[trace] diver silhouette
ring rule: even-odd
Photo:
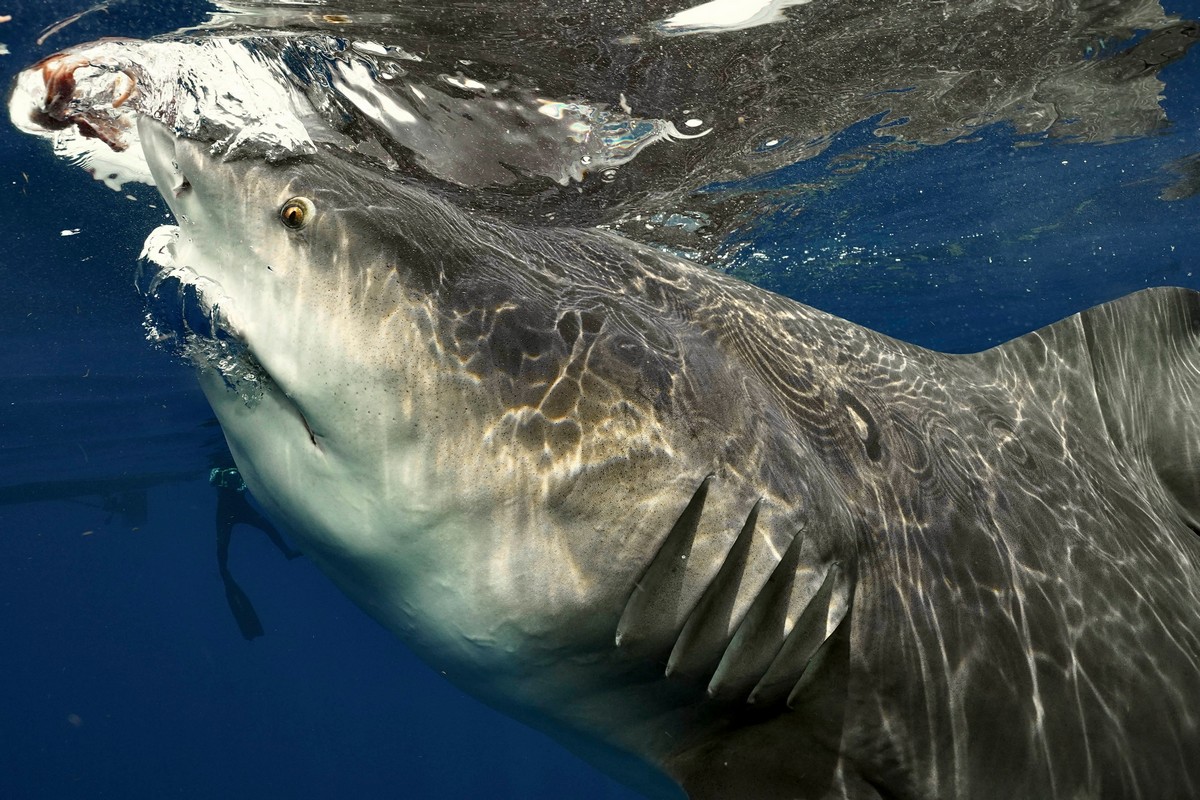
[[[301,553],[291,548],[276,529],[262,514],[252,507],[246,497],[246,486],[235,466],[212,467],[209,476],[209,482],[217,491],[216,520],[217,548],[218,567],[230,609],[244,638],[249,641],[265,634],[262,624],[248,596],[235,580],[228,567],[229,547],[234,526],[239,523],[257,528],[266,534],[279,551],[289,560],[299,557]]]

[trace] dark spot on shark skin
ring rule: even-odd
[[[847,409],[849,414],[854,416],[853,424],[856,434],[862,442],[867,457],[872,461],[878,461],[882,458],[883,453],[878,426],[873,416],[864,404],[852,394],[844,390],[839,390],[838,399]],[[865,435],[858,432],[859,425],[865,428]]]

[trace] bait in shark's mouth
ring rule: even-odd
[[[1200,731],[1193,719],[1200,702],[1200,447],[1199,295],[1182,289],[1151,289],[1082,313],[982,353],[955,357],[909,345],[605,231],[525,226],[473,211],[386,168],[373,169],[316,137],[283,154],[229,146],[241,132],[175,126],[174,106],[117,80],[110,91],[79,91],[85,81],[62,62],[24,74],[13,108],[26,127],[74,125],[138,151],[179,224],[148,239],[149,296],[180,297],[177,327],[194,341],[228,343],[255,368],[251,399],[213,353],[192,358],[244,480],[264,509],[352,599],[458,685],[551,735],[646,793],[705,797],[1192,796],[1200,789]],[[118,57],[103,75],[139,75]]]

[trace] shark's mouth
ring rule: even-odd
[[[55,54],[19,75],[9,99],[10,117],[22,131],[53,138],[57,149],[95,170],[102,163],[110,185],[118,186],[127,179],[154,185],[137,122],[142,117],[162,123],[175,136],[195,136],[203,140],[235,127],[233,118],[205,127],[204,118],[181,118],[187,97],[184,62],[172,56],[181,44],[106,40]],[[150,341],[203,369],[213,369],[247,404],[256,404],[271,381],[230,319],[232,303],[220,285],[180,257],[180,228],[165,224],[152,231],[144,243],[134,284],[148,302],[144,325]],[[209,55],[239,54],[239,50],[214,48]],[[234,147],[226,142],[222,149],[227,155]],[[214,75],[221,71],[209,64]]]
[[[312,445],[318,447],[323,434],[312,425],[301,406],[277,384],[256,357],[232,317],[233,300],[218,282],[201,274],[179,257],[180,229],[174,225],[162,225],[152,231],[144,243],[135,279],[136,288],[145,297],[147,308],[143,324],[148,339],[157,347],[176,355],[199,369],[218,375],[227,389],[251,409],[256,406],[269,392],[277,404],[299,422]]]
[[[217,282],[199,275],[192,267],[179,261],[176,254],[179,237],[178,225],[162,225],[152,231],[144,243],[134,284],[146,300],[147,308],[144,325],[148,339],[156,346],[171,352],[202,369],[212,369],[220,375],[229,389],[237,393],[248,406],[256,404],[270,385],[269,376],[254,356],[226,312],[231,302]]]

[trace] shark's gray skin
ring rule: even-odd
[[[108,62],[96,50],[53,56],[25,73],[10,110],[30,130],[74,125],[112,146],[138,146],[180,226],[160,228],[147,242],[147,257],[185,285],[248,358],[192,340],[202,384],[245,481],[265,509],[353,599],[457,684],[538,727],[650,795],[706,797],[1185,797],[1200,791],[1200,426],[1193,400],[1200,388],[1200,297],[1183,289],[1148,290],[974,356],[948,356],[896,341],[699,266],[598,230],[538,229],[475,213],[313,142],[276,162],[180,137],[152,117],[172,117],[176,102],[156,103],[119,44]]]
[[[279,164],[213,159],[206,147],[143,119],[140,139],[159,187],[181,224],[177,239],[159,239],[159,261],[195,270],[198,285],[271,379],[258,403],[248,404],[210,367],[200,377],[247,484],[269,512],[352,598],[458,684],[558,738],[646,793],[671,795],[668,776],[694,798],[873,797],[1185,797],[1200,791],[1200,422],[1194,399],[1200,391],[1200,294],[1180,289],[1152,289],[1082,313],[978,355],[945,355],[900,342],[690,263],[599,231],[523,229],[462,211],[424,190],[387,180],[327,152]]]

